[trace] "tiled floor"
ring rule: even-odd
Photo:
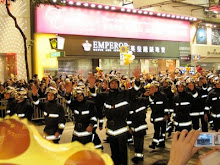
[[[144,161],[138,164],[143,165],[150,165],[154,162],[158,160],[165,159],[169,160],[169,153],[171,146],[172,137],[166,139],[166,148],[164,149],[157,149],[153,150],[148,147],[148,145],[152,142],[153,132],[154,134],[153,125],[149,122],[150,114],[147,114],[147,121],[149,129],[147,130],[147,134],[145,138],[144,147]],[[73,123],[71,122],[69,122],[67,123],[61,138],[60,143],[66,143],[71,142],[73,127]],[[204,152],[208,150],[209,149],[202,149],[204,150],[200,150],[198,154],[197,154],[189,161],[188,165],[194,165],[199,155],[203,154]],[[132,145],[129,145],[129,154],[128,152],[129,160],[129,165],[131,165],[133,164],[130,159],[134,156],[134,149]],[[105,128],[101,131],[97,129],[97,132],[100,137],[102,141],[106,138],[105,132]],[[104,152],[109,153],[107,154],[111,155],[110,147],[108,143],[103,143],[104,148]],[[41,133],[43,130],[44,126],[37,126],[38,129]]]

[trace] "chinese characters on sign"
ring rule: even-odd
[[[85,51],[91,50],[95,52],[120,52],[120,47],[124,46],[128,46],[129,44],[125,42],[117,42],[99,41],[93,41],[91,45],[87,40],[86,43],[83,43],[84,46],[83,47]],[[163,47],[155,46],[149,46],[143,45],[145,46],[137,45],[130,45],[130,49],[132,52],[143,53],[162,53],[162,54],[166,53],[166,48],[162,46]],[[85,44],[90,46],[91,49],[88,49],[86,46],[85,48]]]

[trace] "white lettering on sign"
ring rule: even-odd
[[[85,51],[103,52],[120,52],[120,47],[122,46],[129,46],[130,48],[130,51],[140,53],[164,53],[166,52],[166,48],[164,47],[154,46],[150,46],[132,45],[131,44],[130,47],[128,43],[124,42],[118,42],[100,41],[92,41],[92,44],[89,43],[87,39],[86,42],[82,44]]]

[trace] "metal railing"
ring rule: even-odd
[[[6,116],[6,110],[8,101],[7,100],[4,100],[0,101],[0,117],[3,118]]]
[[[34,109],[34,111],[33,115],[32,120],[40,120],[44,119],[44,115],[42,110],[38,106],[33,103],[33,101],[31,101],[31,103]],[[72,114],[70,108],[66,105],[66,101],[65,98],[61,97],[58,97],[57,100],[57,102],[61,104],[63,107],[65,112],[65,116],[69,119],[72,120]],[[6,110],[8,101],[7,100],[4,100],[0,101],[0,117],[3,118],[6,116]],[[41,103],[46,102],[46,98],[39,98],[39,100]]]

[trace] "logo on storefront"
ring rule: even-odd
[[[84,51],[102,52],[118,52],[122,51],[120,49],[127,47],[129,44],[125,42],[121,42],[97,41],[92,41],[92,44],[89,43],[87,39],[86,42],[82,44]],[[166,48],[162,46],[163,47],[157,46],[148,46],[134,45],[130,45],[129,47],[130,51],[140,53],[162,53],[162,54],[166,53]]]
[[[92,46],[93,45],[89,43],[87,39],[86,42],[82,44],[82,45],[84,49],[84,51],[90,51]]]

